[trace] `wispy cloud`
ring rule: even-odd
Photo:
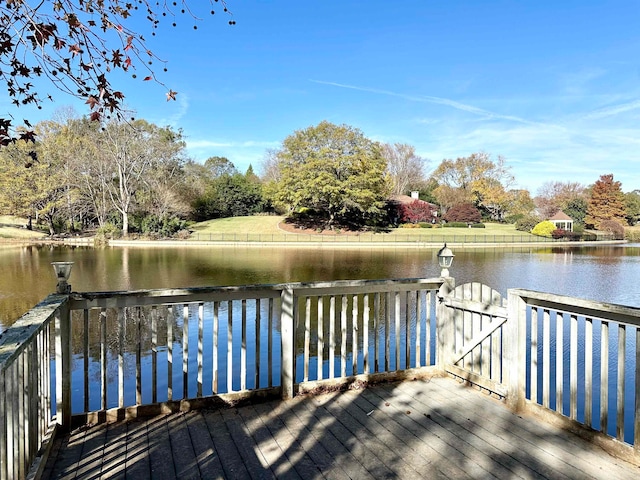
[[[541,122],[535,122],[516,116],[502,114],[459,102],[449,99],[440,97],[420,95],[413,95],[395,92],[388,90],[344,84],[333,82],[317,80],[309,80],[315,83],[353,90],[391,96],[415,102],[429,103],[442,105],[450,107],[454,109],[480,116],[486,119],[500,119],[530,125],[541,125]]]
[[[630,111],[635,110],[640,108],[640,100],[634,100],[629,102],[600,109],[594,111],[585,115],[583,118],[591,120],[604,118],[613,116]]]

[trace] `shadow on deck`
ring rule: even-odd
[[[633,479],[640,477],[640,468],[610,456],[591,443],[555,427],[513,413],[498,401],[447,378],[381,384],[369,389],[300,396],[288,401],[276,401],[222,410],[203,410],[98,426],[88,426],[57,440],[44,472],[44,478],[55,479],[133,478],[137,479],[288,478],[373,478],[502,478],[581,478]]]

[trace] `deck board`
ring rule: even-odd
[[[288,401],[263,403],[224,410],[203,410],[84,428],[57,440],[45,470],[44,479],[216,479],[302,478],[307,479],[455,478],[550,478],[557,479],[610,478],[622,480],[640,478],[640,468],[610,456],[589,442],[563,430],[511,412],[500,402],[449,378],[382,384],[368,389],[300,396]]]

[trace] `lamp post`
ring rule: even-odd
[[[69,294],[71,291],[71,285],[67,283],[69,278],[72,266],[74,262],[51,262],[53,267],[58,281],[57,286],[56,292],[59,294]]]
[[[445,278],[449,278],[449,268],[452,264],[454,255],[451,250],[447,247],[446,242],[443,247],[439,251],[437,255],[438,257],[439,266],[441,267],[441,277]]]

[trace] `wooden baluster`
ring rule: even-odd
[[[603,433],[608,434],[608,417],[609,395],[609,323],[604,321],[601,324],[601,350],[600,354],[601,362],[601,374],[600,397],[600,428]]]
[[[324,296],[318,296],[317,301],[317,357],[318,361],[317,368],[317,379],[320,380],[323,378],[323,369],[324,347]]]
[[[204,312],[204,303],[199,303],[198,308],[198,323],[197,366],[197,397],[201,397],[203,394],[203,348]]]
[[[622,324],[618,324],[618,351],[617,374],[618,379],[617,388],[617,409],[616,436],[619,441],[624,441],[624,404],[625,382],[625,367],[626,345],[626,326]]]
[[[363,361],[364,371],[365,375],[370,373],[369,342],[370,316],[370,301],[369,294],[364,294],[363,299]]]
[[[358,296],[353,294],[352,301],[352,374],[357,376],[358,370],[358,307]]]
[[[213,305],[213,356],[212,363],[213,361],[212,370],[212,390],[213,394],[218,394],[219,370],[219,301],[215,301]]]
[[[585,417],[584,424],[591,427],[593,423],[592,418],[593,394],[593,374],[592,370],[593,364],[593,322],[591,318],[585,318],[585,336],[584,340],[585,350],[585,358],[584,360],[585,372],[584,376],[585,380],[585,400],[584,413]]]

